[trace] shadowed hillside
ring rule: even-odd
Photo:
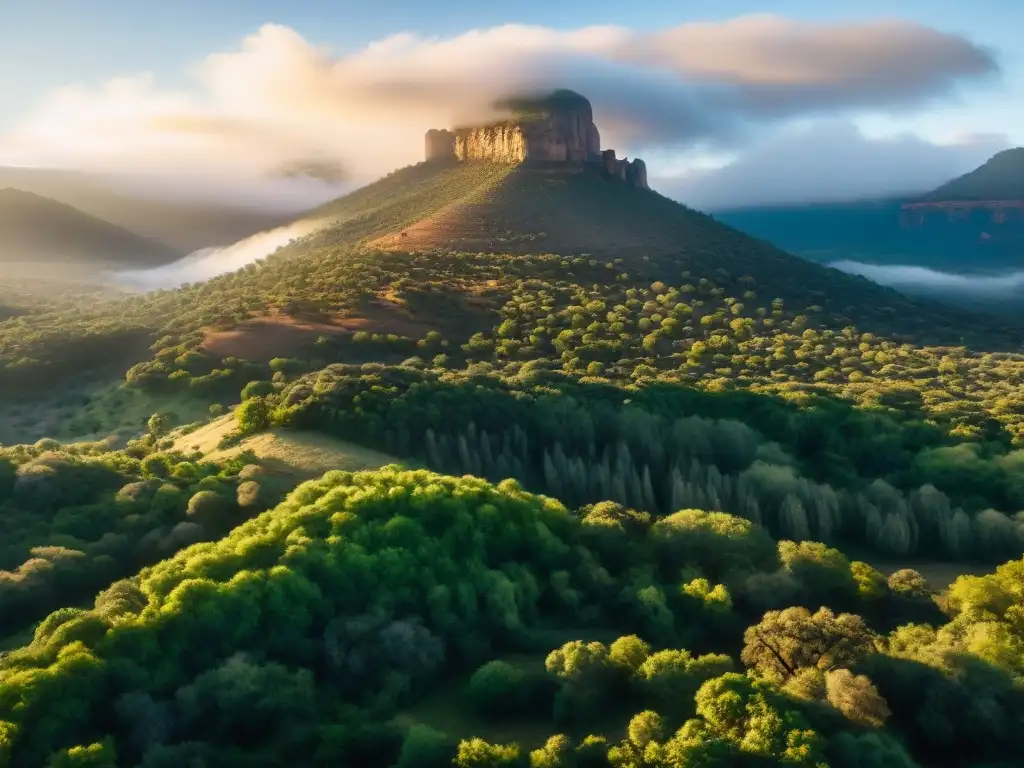
[[[390,233],[374,244],[392,250],[420,250],[441,247],[452,249],[527,253],[546,252],[602,255],[639,256],[678,253],[681,245],[705,228],[709,220],[652,191],[633,189],[619,179],[611,178],[590,167],[580,165],[552,164],[545,166],[519,166],[399,232]]]
[[[0,261],[23,262],[85,263],[142,267],[159,265],[180,257],[180,252],[82,212],[69,205],[25,191],[9,188],[0,190]]]
[[[844,259],[873,264],[915,265],[959,273],[987,272],[1020,267],[1024,233],[1019,223],[1008,222],[996,228],[991,224],[988,212],[975,212],[967,217],[952,222],[945,216],[929,217],[922,226],[911,228],[901,227],[901,201],[897,200],[866,201],[736,209],[713,213],[717,220],[756,237],[765,239],[788,251],[810,259],[827,263]],[[982,239],[980,232],[990,236]]]
[[[1024,146],[999,152],[977,169],[950,181],[922,197],[922,201],[994,200],[1005,201],[1017,201],[1024,200]]]

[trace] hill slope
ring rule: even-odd
[[[205,460],[223,462],[247,452],[254,454],[263,466],[281,474],[308,477],[318,476],[333,469],[352,471],[379,468],[386,465],[400,463],[399,459],[365,447],[339,440],[317,432],[290,430],[274,430],[247,437],[230,447],[220,448],[220,441],[237,426],[233,414],[214,420],[193,432],[175,433],[173,449],[188,454],[198,451],[203,454]]]
[[[652,191],[636,189],[591,168],[562,164],[538,167],[516,166],[487,186],[481,186],[408,227],[405,232],[394,232],[374,243],[390,250],[419,250],[440,247],[458,250],[579,254],[636,256],[677,253],[683,245],[694,238],[702,241],[716,226],[708,219]]]
[[[921,200],[928,201],[979,200],[1024,200],[1024,146],[999,152],[977,169],[950,181],[924,196]]]
[[[504,166],[487,163],[430,163],[414,165],[305,215],[327,221],[326,229],[290,248],[297,255],[325,248],[361,243],[375,249],[401,253],[440,250],[471,253],[588,255],[601,261],[620,260],[633,276],[676,282],[680,277],[726,279],[754,278],[763,297],[793,300],[804,306],[821,305],[835,315],[870,327],[879,307],[887,307],[887,318],[904,332],[919,330],[940,313],[946,326],[951,316],[932,302],[912,300],[895,291],[793,255],[650,190],[636,189],[590,168],[563,164],[547,166]],[[973,325],[977,318],[954,312],[964,327]]]
[[[83,173],[50,169],[0,167],[0,188],[12,187],[47,197],[74,207],[85,213],[164,244],[178,252],[186,253],[205,247],[230,244],[261,231],[271,229],[286,222],[289,216],[213,203],[196,203],[152,198],[119,191],[102,178]]]
[[[69,205],[22,190],[9,188],[0,190],[0,262],[26,262],[85,263],[149,266],[168,262],[180,257],[181,253],[171,248],[84,213]]]

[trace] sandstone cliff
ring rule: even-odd
[[[542,98],[509,100],[500,105],[512,114],[511,118],[480,126],[461,127],[451,131],[434,129],[427,132],[425,139],[426,160],[484,161],[515,164],[528,163],[588,163],[602,169],[607,174],[640,188],[647,188],[646,165],[640,160],[616,160],[614,150],[602,151],[599,131],[593,120],[593,109],[588,99],[574,92],[561,90]]]

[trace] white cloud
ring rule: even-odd
[[[215,247],[200,249],[177,261],[155,268],[114,272],[107,275],[111,283],[128,289],[144,291],[178,287],[184,284],[204,281],[221,274],[234,271],[268,256],[290,243],[313,233],[319,225],[312,221],[302,221],[294,224],[261,232],[225,247]]]
[[[1024,286],[1024,271],[1005,272],[997,275],[963,275],[943,272],[922,267],[903,265],[880,265],[844,260],[835,262],[829,265],[845,272],[862,276],[881,284],[907,291],[924,291],[984,296],[1007,299],[1017,297]]]
[[[753,123],[852,108],[907,106],[946,94],[962,79],[996,71],[993,56],[965,39],[898,21],[832,26],[814,25],[771,16],[751,16],[713,24],[687,24],[650,34],[605,25],[563,32],[536,26],[507,25],[439,39],[400,33],[343,56],[313,45],[289,28],[268,23],[233,51],[213,53],[193,67],[194,90],[166,91],[149,74],[128,75],[95,88],[72,87],[52,94],[9,135],[0,137],[0,161],[107,171],[125,171],[197,185],[260,183],[283,168],[314,165],[336,175],[339,165],[354,179],[365,180],[421,158],[424,130],[491,115],[495,99],[529,90],[569,86],[591,97],[606,145],[625,151],[732,141]]]

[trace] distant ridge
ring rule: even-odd
[[[291,218],[287,215],[205,202],[185,202],[159,199],[117,190],[98,174],[43,168],[0,167],[0,188],[11,187],[34,193],[71,206],[86,214],[103,220],[148,239],[158,241],[177,252],[186,253],[209,246],[229,245],[252,235],[281,225]]]
[[[0,188],[0,262],[43,264],[47,263],[90,264],[109,266],[153,266],[173,261],[184,254],[174,249],[87,214],[69,205],[20,189]]]
[[[1024,201],[1024,146],[999,152],[978,168],[946,183],[920,198],[921,202],[947,201]]]

